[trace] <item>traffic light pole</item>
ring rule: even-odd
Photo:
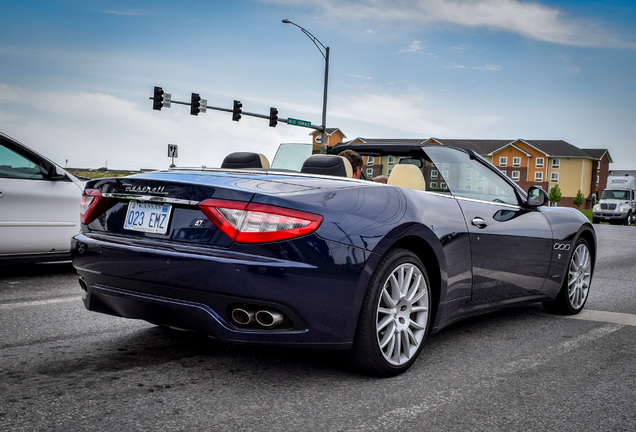
[[[270,115],[243,111],[239,108],[243,106],[239,101],[235,101],[233,108],[226,108],[207,105],[204,106],[206,110],[212,110],[226,112],[234,114],[242,115],[270,120],[270,126],[275,127],[278,122],[285,123],[289,125],[311,128],[322,133],[322,139],[324,144],[325,128],[321,125],[315,125],[309,122],[301,121],[295,119],[278,117],[278,111],[275,107],[270,108]],[[153,100],[153,109],[159,110],[163,107],[162,100],[169,99],[171,104],[190,106],[192,115],[193,111],[194,98],[189,102],[172,100],[170,94],[165,94],[160,87],[155,87],[155,92],[154,96],[148,99]],[[237,103],[239,104],[238,112],[236,111]],[[325,115],[323,112],[323,125]],[[198,97],[198,94],[192,94]]]

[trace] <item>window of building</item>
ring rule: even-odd
[[[520,179],[520,171],[512,171],[512,175],[511,176],[512,180],[518,182]]]
[[[465,175],[465,180],[470,181],[472,180],[472,172],[466,172]]]
[[[499,166],[502,167],[506,167],[507,165],[507,157],[500,157],[499,160]]]
[[[375,161],[374,162],[374,157],[372,156],[368,156],[367,165],[374,165]]]
[[[467,192],[468,191],[472,190],[472,185],[470,184],[465,184],[464,188]]]
[[[513,157],[513,167],[520,167],[521,165],[521,157]]]
[[[556,158],[558,159],[552,159],[552,168],[560,168],[560,159]]]
[[[535,172],[535,182],[543,182],[543,172]]]
[[[430,186],[432,189],[436,189],[438,186],[437,182],[432,182],[431,181]]]
[[[392,169],[387,169],[387,176],[390,176],[392,171]]]
[[[542,157],[537,157],[535,161],[535,167],[538,168],[543,168],[544,166],[544,158]]]
[[[447,170],[443,170],[442,173],[442,175],[446,180],[449,176],[449,171]]]
[[[437,170],[436,169],[432,169],[431,172],[431,178],[436,178],[434,179],[438,178],[438,174],[439,174]]]
[[[442,189],[446,189],[447,188],[447,184],[444,182],[443,181],[440,185],[441,190]]]
[[[596,177],[596,185],[599,185],[600,181],[600,177],[598,174]]]
[[[559,179],[559,173],[553,172],[555,173],[551,173],[551,179],[550,181],[554,183],[558,183]]]
[[[388,159],[388,165],[394,165],[395,163],[395,157],[393,156],[389,156]]]
[[[368,178],[372,178],[374,174],[374,172],[373,168],[367,168],[366,171],[366,177]]]

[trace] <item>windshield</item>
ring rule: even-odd
[[[468,154],[456,149],[447,148],[441,147],[427,147],[423,149],[439,170],[447,185],[453,195],[485,201],[518,205],[518,199],[513,187],[500,176],[490,168]]]
[[[282,143],[279,147],[271,164],[272,168],[300,171],[301,168],[305,160],[311,156],[312,152],[312,144],[300,143]]]
[[[629,195],[629,191],[625,190],[604,190],[602,194],[601,199],[606,200],[604,199],[623,200],[628,200],[630,199]]]

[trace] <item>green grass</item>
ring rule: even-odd
[[[579,209],[579,211],[585,215],[590,221],[591,223],[592,219],[592,210],[590,209]]]
[[[130,175],[135,174],[135,172],[123,171],[118,171],[96,170],[92,170],[88,171],[68,169],[68,171],[75,175],[75,176],[87,178],[94,179],[109,177],[124,177]]]

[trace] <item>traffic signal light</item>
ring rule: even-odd
[[[156,110],[160,110],[163,106],[163,98],[164,92],[161,87],[154,86],[153,105],[153,109]]]
[[[241,118],[242,108],[242,104],[239,100],[234,100],[233,105],[233,109],[232,120],[235,121],[239,121]]]
[[[276,126],[278,122],[278,111],[275,107],[271,107],[270,109],[269,124],[270,127],[276,127]]]
[[[197,116],[199,114],[200,110],[200,105],[201,99],[200,95],[196,93],[192,93],[191,96],[191,105],[190,114],[193,115]]]

